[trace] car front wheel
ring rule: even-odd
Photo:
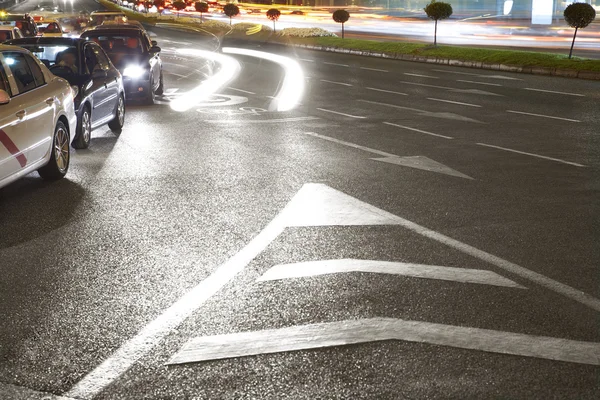
[[[55,128],[51,148],[51,154],[49,162],[38,170],[38,172],[43,179],[50,180],[57,180],[63,178],[68,171],[70,159],[70,136],[68,131],[64,124],[60,121],[58,121]]]
[[[84,106],[84,108],[78,121],[75,139],[73,143],[73,147],[77,149],[83,149],[88,148],[91,138],[91,116],[90,111],[88,106]]]
[[[114,132],[120,133],[124,124],[125,114],[125,100],[123,95],[121,94],[119,97],[116,107],[114,119],[108,123],[110,129]]]

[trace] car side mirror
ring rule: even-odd
[[[98,69],[94,69],[92,73],[92,78],[103,78],[107,77],[107,73],[104,69],[96,68]]]
[[[159,46],[153,45],[149,50],[150,53],[158,53],[162,50],[161,49]]]
[[[5,90],[1,90],[0,88],[0,105],[8,104],[10,101],[11,100],[9,95]]]
[[[152,47],[153,46],[157,46],[157,41],[155,40],[151,40]]]

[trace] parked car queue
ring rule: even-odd
[[[92,130],[105,125],[117,134],[121,132],[125,121],[126,100],[141,99],[147,104],[153,104],[156,95],[163,92],[162,64],[160,57],[160,49],[143,28],[136,24],[94,26],[83,32],[80,38],[64,37],[41,37],[37,36],[12,39],[0,44],[0,188],[36,170],[43,179],[56,180],[65,176],[69,168],[71,148],[84,149],[90,145]]]

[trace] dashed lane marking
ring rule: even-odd
[[[387,70],[374,68],[364,67],[360,67],[360,69],[372,71],[387,73],[390,72]]]
[[[346,86],[354,86],[351,84],[340,82],[333,81],[321,79],[321,82],[324,82],[334,84]]]
[[[443,138],[448,139],[455,139],[452,137],[448,136],[434,133],[414,128],[409,127],[402,125],[397,124],[388,122],[383,122],[383,125],[384,124],[400,128],[417,132],[429,135]]]
[[[359,116],[343,113],[326,109],[321,108],[317,108],[317,110],[330,113],[344,116],[352,118],[361,119],[367,118],[364,116]]]
[[[245,90],[232,87],[228,87],[228,89],[252,95],[256,94],[255,92],[247,91]]]
[[[476,123],[481,123],[483,122],[474,119],[457,114],[449,112],[434,112],[408,107],[385,103],[360,99],[356,102],[360,102],[377,105],[399,109],[412,111],[417,113],[423,116],[428,117],[455,120],[471,122]]]
[[[285,352],[389,340],[396,340],[421,343],[488,352],[592,365],[600,365],[600,343],[577,341],[557,338],[450,325],[426,322],[387,318],[374,318],[321,323],[266,330],[191,338],[169,361],[168,364],[178,364],[265,354]]]
[[[320,119],[317,117],[305,116],[307,117],[295,117],[287,118],[271,119],[249,120],[243,120],[239,119],[233,120],[225,119],[227,120],[205,120],[206,123],[229,124],[254,123],[258,124],[271,123],[280,123],[297,122],[315,120]]]
[[[388,90],[381,89],[369,87],[367,87],[364,89],[375,91],[399,95],[408,96],[408,94],[400,92]]]
[[[480,105],[472,104],[468,103],[453,101],[435,98],[426,98],[429,100],[441,102],[449,103],[453,104],[479,108],[483,106]]]
[[[349,67],[349,65],[345,64],[336,63],[328,62],[324,62],[324,64],[336,66],[345,67]]]
[[[316,62],[313,60],[309,59],[299,58],[298,60],[306,62]]]
[[[484,82],[475,81],[465,80],[460,80],[459,78],[458,82],[468,83],[475,84],[491,86],[501,87],[502,85],[500,84]]]
[[[397,275],[418,278],[431,279],[506,287],[525,289],[526,288],[492,271],[410,263],[374,260],[352,259],[334,259],[328,260],[311,261],[276,265],[267,270],[256,282],[261,282],[332,274],[358,272]]]
[[[404,75],[418,77],[422,77],[435,79],[439,79],[439,77],[432,76],[428,75],[419,74],[409,73],[404,73]]]
[[[575,166],[580,167],[586,167],[586,166],[578,163],[567,161],[560,159],[541,155],[512,149],[483,143],[475,143],[478,145],[498,149],[515,153],[532,156],[533,157],[544,159]]]
[[[564,95],[581,97],[585,97],[585,95],[581,94],[565,92],[556,91],[540,89],[532,88],[524,88],[525,90],[541,92],[547,93],[560,94]]]
[[[571,122],[582,122],[579,120],[571,119],[567,118],[552,116],[525,112],[510,110],[506,110],[506,112],[511,113],[525,115],[540,117],[552,119],[561,120]]]

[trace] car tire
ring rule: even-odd
[[[155,93],[153,87],[153,82],[150,82],[149,86],[148,87],[148,93],[144,100],[144,104],[149,105],[154,105],[155,103]]]
[[[73,147],[77,149],[84,149],[88,148],[90,143],[91,137],[91,115],[89,106],[85,105],[81,114],[81,118],[78,119],[75,138],[73,142]]]
[[[70,159],[70,135],[65,125],[60,121],[58,121],[55,128],[52,141],[50,158],[49,163],[37,170],[39,174],[44,180],[57,180],[63,178],[68,171]]]
[[[124,124],[125,118],[125,100],[123,94],[121,94],[116,105],[115,110],[115,117],[108,124],[109,127],[113,132],[120,133]]]
[[[163,74],[161,69],[160,76],[159,85],[155,93],[157,94],[155,95],[162,95],[164,92],[164,87]]]

